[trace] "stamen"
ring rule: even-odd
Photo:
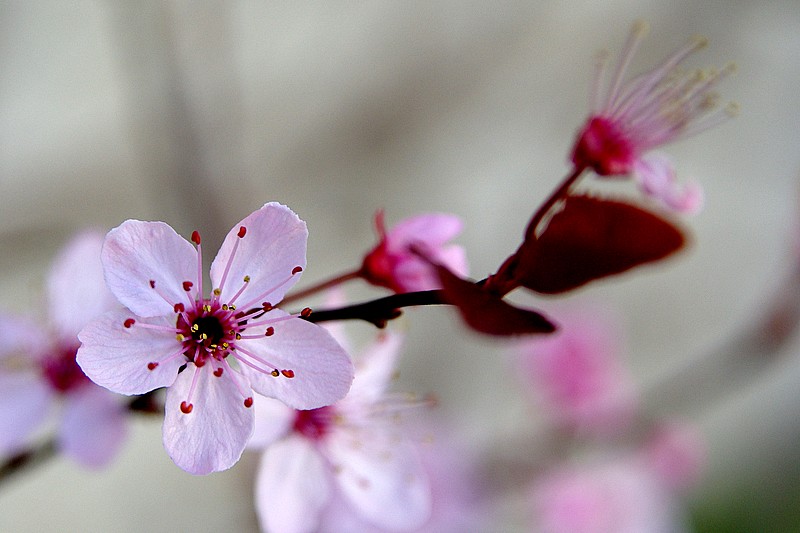
[[[262,373],[272,373],[278,369],[276,365],[264,359],[250,351],[239,346],[237,346],[236,354],[235,356],[238,361]],[[268,371],[259,367],[249,361],[241,356],[246,356],[266,366],[272,370]]]
[[[243,284],[233,297],[228,301],[228,304],[235,309],[232,305],[236,300],[244,291],[247,287],[251,279],[249,275],[245,275],[243,279]]]
[[[298,267],[295,267],[293,270],[291,275],[263,293],[252,299],[245,304],[241,304],[240,307],[244,308],[248,308],[252,307],[255,303],[264,300],[268,296],[280,288],[288,283],[297,273],[296,271]]]
[[[292,275],[295,275],[303,271],[303,268],[300,266],[295,266],[292,271]]]
[[[215,298],[219,296],[223,289],[232,264],[239,246],[239,243],[246,233],[246,228],[243,226],[241,226],[237,235],[239,238],[235,241],[226,265],[218,288],[214,292]],[[219,291],[219,294],[216,292]]]
[[[289,369],[284,369],[280,371],[283,376],[287,378],[294,378],[295,374],[293,370]]]
[[[197,384],[200,372],[201,372],[200,367],[196,366],[191,385],[187,395],[187,399],[181,403],[180,409],[184,414],[188,414],[192,411],[193,407],[191,400]]]
[[[128,318],[123,324],[126,328],[130,328],[135,324],[138,328],[150,329],[160,331],[167,331],[173,333],[178,333],[181,331],[176,328],[162,325],[150,324],[142,322],[138,322],[131,318]]]
[[[183,289],[184,291],[189,292],[193,286],[193,283],[190,281],[183,281],[182,283]]]
[[[240,238],[242,238],[246,235],[246,231],[247,231],[245,226],[240,226],[237,236]]]
[[[307,318],[311,315],[312,311],[312,309],[308,307],[306,307],[301,311],[300,316],[303,318]]]
[[[199,246],[201,243],[201,237],[198,231],[196,230],[192,232],[191,237],[192,242]]]
[[[174,312],[177,313],[181,313],[185,312],[185,307],[183,303],[176,303],[173,308]]]
[[[159,366],[160,364],[165,363],[171,360],[184,354],[186,348],[182,346],[179,350],[158,361],[153,361],[148,363],[147,366],[148,370],[153,370]]]
[[[215,369],[213,373],[215,377],[221,377],[223,373],[223,369],[224,368],[220,367],[216,369]]]
[[[185,414],[189,414],[192,412],[193,408],[193,404],[187,403],[186,401],[182,401],[181,405],[180,406],[180,410]]]
[[[247,408],[251,408],[254,402],[253,397],[246,397],[244,401],[244,406]]]
[[[247,328],[264,325],[274,324],[280,322],[296,318],[303,316],[302,312],[299,314],[283,315],[283,316],[256,321],[247,323]],[[309,311],[306,315],[306,317],[310,315],[310,308]]]
[[[130,328],[136,323],[135,319],[131,318],[129,318],[125,320],[123,324],[125,328]]]
[[[225,359],[222,359],[221,362],[228,372],[227,376],[228,375],[233,382],[238,391],[241,396],[245,398],[244,403],[245,407],[252,407],[252,396],[246,394],[242,386],[239,382],[236,376],[236,373]],[[248,399],[250,399],[249,406],[248,403]]]

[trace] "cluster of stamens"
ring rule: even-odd
[[[194,364],[195,370],[187,399],[181,403],[180,410],[187,415],[194,409],[191,400],[202,367],[209,365],[215,378],[228,375],[244,399],[243,404],[248,408],[253,406],[253,399],[248,388],[243,387],[227,359],[231,355],[239,366],[246,366],[261,373],[276,377],[294,378],[295,374],[292,369],[282,369],[247,348],[242,342],[274,336],[278,322],[310,315],[311,310],[306,308],[296,315],[287,315],[271,318],[264,316],[275,308],[269,301],[262,301],[302,271],[302,267],[295,266],[288,277],[277,285],[259,296],[239,305],[238,300],[250,283],[250,276],[244,276],[241,287],[225,304],[219,300],[241,239],[246,235],[246,228],[241,226],[218,287],[213,289],[210,298],[203,298],[202,283],[202,255],[200,234],[195,230],[191,238],[197,248],[197,284],[187,280],[182,282],[182,287],[187,296],[186,301],[172,302],[162,293],[154,280],[149,280],[149,286],[171,305],[175,314],[175,327],[143,323],[128,317],[123,324],[125,328],[140,327],[167,331],[174,334],[179,345],[174,352],[158,361],[152,361],[147,364],[148,370],[153,371],[162,363],[181,357]],[[263,332],[252,334],[252,328],[265,325]]]

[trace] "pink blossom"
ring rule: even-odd
[[[401,336],[386,332],[357,361],[356,376],[349,394],[335,405],[313,410],[295,411],[275,403],[260,402],[257,409],[257,427],[251,446],[266,446],[256,480],[256,505],[262,530],[279,532],[345,531],[361,523],[367,532],[372,528],[400,531],[414,530],[425,522],[430,513],[431,499],[429,484],[416,448],[402,432],[397,420],[398,411],[409,408],[408,399],[387,394],[386,389],[393,374]]]
[[[683,490],[694,486],[700,479],[707,461],[706,446],[704,440],[695,428],[686,423],[675,421],[661,422],[642,450],[643,460],[660,478],[664,485],[675,491]]]
[[[128,220],[107,234],[101,257],[110,291],[132,311],[109,313],[85,327],[78,335],[82,343],[76,360],[94,382],[121,394],[136,395],[167,386],[162,442],[176,465],[193,474],[205,474],[230,468],[239,458],[254,427],[253,390],[299,409],[320,408],[345,396],[353,377],[353,367],[347,354],[324,329],[302,319],[310,310],[291,315],[275,307],[305,268],[307,230],[304,222],[285,206],[270,202],[244,219],[228,233],[211,267],[212,292],[205,298],[203,290],[201,238],[196,231],[192,236],[193,246],[165,223]]]
[[[118,396],[90,382],[82,372],[75,359],[79,344],[77,334],[81,327],[102,313],[118,306],[104,283],[100,255],[103,238],[101,234],[87,232],[78,235],[65,247],[54,262],[47,279],[48,315],[43,319],[6,315],[0,316],[0,389],[4,390],[0,398],[0,453],[14,452],[26,444],[34,432],[56,408],[60,407],[57,436],[57,444],[60,451],[85,466],[94,467],[104,466],[116,455],[126,435],[125,408]]]
[[[625,82],[628,67],[641,41],[647,32],[647,25],[639,21],[633,28],[607,90],[602,89],[607,64],[605,54],[600,58],[593,85],[591,114],[579,134],[571,158],[577,168],[592,168],[600,176],[633,175],[644,192],[672,209],[683,212],[696,212],[702,205],[702,193],[699,186],[692,184],[681,187],[676,184],[674,168],[664,156],[645,155],[650,150],[673,141],[693,135],[717,125],[736,112],[733,103],[722,109],[716,105],[716,95],[712,90],[717,83],[734,69],[731,65],[719,70],[685,72],[678,69],[679,64],[688,56],[706,45],[705,39],[695,38],[669,56],[659,65],[650,71]]]
[[[461,232],[462,221],[454,215],[436,213],[419,215],[402,220],[387,232],[385,228],[382,211],[378,211],[375,216],[375,223],[380,241],[365,257],[360,272],[361,276],[370,283],[388,288],[398,293],[436,289],[442,287],[435,271],[428,262],[423,260],[411,250],[412,246],[422,248],[430,259],[446,267],[453,272],[462,276],[467,274],[467,264],[465,252],[462,246],[446,244]]]
[[[596,434],[611,434],[625,428],[631,421],[636,408],[636,396],[632,380],[619,360],[621,332],[614,326],[607,310],[586,306],[563,314],[559,319],[561,328],[550,336],[532,338],[520,345],[520,361],[523,376],[530,384],[532,393],[543,402],[546,413],[554,418],[557,423],[571,429],[586,431]]]
[[[535,482],[533,490],[534,531],[542,533],[676,533],[686,530],[681,520],[678,503],[674,495],[653,472],[634,459],[628,457],[615,460],[598,461],[580,466],[562,467],[544,475]]]

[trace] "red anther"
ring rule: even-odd
[[[246,227],[242,226],[240,226],[239,230],[237,234],[237,235],[239,238],[243,238],[245,236],[247,229],[246,231]]]
[[[192,242],[193,242],[197,245],[201,245],[201,238],[199,232],[195,230],[195,231],[192,232],[191,237]]]
[[[289,369],[283,369],[285,370],[281,370],[281,373],[284,377],[289,378],[293,378],[295,375],[294,371]]]
[[[262,306],[263,311],[267,312],[272,310],[273,308],[272,304],[268,302],[264,302],[263,301]]]
[[[125,328],[128,328],[133,327],[131,326],[135,324],[135,319],[131,318],[127,318],[124,322],[123,324]]]
[[[185,307],[183,303],[176,303],[173,308],[175,313],[181,313],[185,311]]]
[[[221,377],[223,373],[223,369],[224,368],[220,367],[213,371],[214,376],[219,377]]]
[[[311,308],[307,307],[303,309],[300,314],[301,317],[306,318],[310,316],[312,312]]]
[[[254,402],[254,401],[252,397],[246,397],[244,401],[244,406],[247,408],[251,408]]]
[[[184,281],[182,284],[184,291],[191,291],[189,290],[193,287],[193,283],[190,281]]]
[[[180,406],[180,410],[185,414],[188,414],[192,412],[193,408],[193,404],[183,401]]]
[[[159,366],[159,363],[157,362],[149,362],[147,365],[148,370],[152,371]]]
[[[274,335],[275,329],[274,331],[274,327],[271,327],[271,326],[267,328],[265,332],[265,336],[270,336]]]
[[[156,284],[155,280],[149,280],[149,283],[150,287],[154,289]]]
[[[197,357],[193,362],[197,368],[203,367],[206,363],[206,359],[203,357]]]
[[[294,275],[303,271],[303,268],[300,266],[295,266],[292,271],[292,275]]]

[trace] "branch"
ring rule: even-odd
[[[401,308],[414,306],[433,305],[443,305],[447,303],[441,299],[442,294],[440,290],[429,290],[397,294],[362,303],[335,309],[330,309],[312,312],[309,316],[303,318],[309,322],[316,323],[328,321],[358,319],[369,322],[379,328],[384,328],[389,320],[393,320],[401,315]]]

